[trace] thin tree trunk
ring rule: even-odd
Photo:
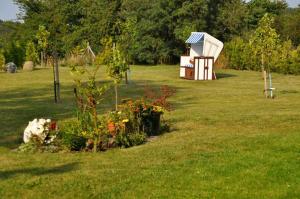
[[[56,94],[55,102],[57,103],[60,102],[60,86],[59,73],[58,58],[56,54],[54,56],[54,82]]]
[[[96,154],[97,150],[98,141],[99,143],[100,139],[98,138],[99,134],[98,125],[97,110],[95,99],[93,96],[89,99],[91,100],[90,105],[90,107],[91,105],[93,110],[94,124],[94,129],[96,132],[96,137],[94,141],[94,146],[93,150]]]
[[[116,112],[118,109],[118,95],[117,84],[115,84],[115,104]]]
[[[128,84],[128,69],[125,73],[125,83]]]
[[[262,52],[261,57],[262,70],[264,82],[264,92],[266,99],[268,97],[267,84],[267,73],[264,66],[264,55]]]
[[[44,59],[43,54],[43,50],[41,53],[41,67],[45,66],[44,65],[44,60],[43,57]]]

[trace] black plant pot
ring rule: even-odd
[[[154,136],[159,134],[160,132],[160,125],[161,113],[152,113],[152,114],[145,117],[143,117],[142,128],[143,131],[149,136]]]

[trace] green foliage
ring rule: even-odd
[[[221,36],[219,37],[228,40],[235,36],[240,35],[245,31],[247,27],[247,23],[244,22],[248,19],[247,5],[244,1],[236,0],[229,0],[225,1],[220,5],[218,17],[217,15],[216,19],[216,23],[219,28],[217,34]]]
[[[36,38],[38,41],[38,46],[40,50],[45,51],[47,49],[48,45],[48,39],[50,35],[50,32],[47,31],[45,26],[41,25],[40,24],[38,32],[36,34]]]
[[[25,60],[25,50],[24,52],[25,47],[24,46],[19,43],[21,42],[15,41],[11,41],[6,47],[4,50],[4,54],[6,62],[12,62],[16,64],[18,66],[16,67],[21,67],[23,64]]]
[[[284,1],[279,1],[261,0],[251,0],[247,5],[248,9],[248,13],[249,13],[247,18],[248,28],[251,29],[256,28],[259,22],[263,16],[267,13],[271,14],[272,15],[278,15],[284,12],[287,8],[287,3]]]
[[[33,61],[34,63],[38,60],[38,56],[35,46],[35,44],[31,41],[27,43],[26,48],[26,61]]]
[[[266,70],[270,70],[270,65],[271,60],[275,53],[278,47],[279,41],[279,35],[275,32],[277,31],[273,28],[274,22],[274,18],[267,14],[265,14],[263,18],[259,21],[259,25],[255,32],[250,39],[250,46],[253,50],[255,56],[261,56],[260,64],[263,72],[266,68]]]
[[[38,40],[43,46],[47,46],[42,43],[48,43],[48,55],[58,51],[59,57],[64,57],[73,49],[84,41],[89,41],[93,50],[97,53],[102,52],[98,57],[98,62],[102,64],[108,62],[107,57],[109,57],[112,43],[118,43],[119,48],[122,52],[126,52],[126,60],[130,63],[144,63],[148,64],[169,63],[178,63],[180,55],[184,52],[185,46],[184,42],[189,35],[191,31],[204,31],[209,33],[223,41],[228,41],[237,36],[241,36],[245,32],[251,31],[257,27],[259,20],[263,17],[265,13],[282,16],[286,22],[278,23],[284,32],[291,32],[291,34],[287,34],[296,46],[297,44],[297,35],[298,20],[289,20],[297,16],[296,14],[291,12],[293,16],[283,15],[287,8],[287,4],[283,1],[255,0],[248,2],[240,0],[230,0],[226,1],[218,0],[211,1],[201,0],[177,0],[173,1],[169,0],[122,0],[100,1],[85,0],[65,1],[58,0],[48,1],[38,1],[16,0],[19,6],[25,11],[23,29],[24,35],[24,42],[34,39],[35,35],[40,35]],[[48,42],[43,42],[42,37],[46,38],[49,34]],[[103,42],[103,38],[110,38],[110,41]]]
[[[37,143],[33,142],[29,142],[27,143],[23,143],[18,147],[18,151],[28,153],[33,153],[38,152],[40,147],[39,146]]]
[[[272,18],[266,16],[261,20],[260,25],[250,38],[250,40],[244,39],[240,37],[233,38],[231,41],[225,44],[225,55],[227,59],[228,63],[227,67],[240,70],[254,70],[258,71],[262,69],[260,66],[269,71],[287,74],[299,74],[300,67],[299,52],[299,45],[297,49],[293,47],[291,39],[283,42],[279,40],[279,37],[275,30],[270,26],[273,22]]]
[[[115,141],[118,146],[125,147],[125,148],[135,146],[140,145],[146,142],[146,134],[142,131],[138,132],[125,133],[120,133],[116,135],[116,137]]]
[[[5,69],[5,62],[6,64],[4,55],[1,49],[0,52],[0,71]]]
[[[109,77],[113,78],[115,83],[117,84],[121,82],[122,78],[123,78],[125,73],[129,68],[129,66],[125,58],[118,48],[113,48],[111,56],[107,64],[107,73]]]
[[[97,65],[93,70],[88,69],[87,66],[79,67],[81,66],[71,66],[71,72],[73,76],[76,87],[76,96],[78,113],[77,118],[80,124],[80,128],[87,134],[85,136],[93,140],[94,146],[94,153],[99,149],[97,148],[99,141],[100,143],[102,137],[105,133],[103,129],[104,128],[101,124],[101,122],[98,117],[97,106],[102,102],[105,93],[108,89],[108,85],[104,84],[100,85],[96,83],[96,76],[99,69],[101,65]]]
[[[100,65],[105,65],[109,63],[113,56],[113,45],[112,38],[110,37],[106,38],[102,38],[101,41],[102,49],[101,53],[98,54],[96,58],[96,63]]]
[[[82,128],[78,121],[72,121],[70,122],[64,123],[61,128],[59,135],[59,137],[61,140],[62,145],[66,147],[68,149],[72,151],[80,151],[84,149],[85,149],[87,140],[82,134]]]
[[[122,54],[118,48],[114,47],[113,48],[111,56],[108,61],[106,69],[108,76],[114,79],[115,95],[115,103],[116,111],[118,108],[118,85],[121,81],[124,75],[127,71],[129,68],[129,66],[126,60],[124,55]]]
[[[300,18],[300,7],[292,9],[288,9],[283,13],[277,17],[276,18],[276,22],[275,24],[277,32],[280,34],[282,40],[291,40],[294,46],[296,46],[300,45],[300,22],[299,24]]]

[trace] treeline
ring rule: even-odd
[[[292,9],[287,7],[286,1],[254,0],[247,3],[240,0],[118,0],[53,0],[49,1],[39,0],[15,0],[23,11],[23,23],[14,24],[14,27],[9,27],[10,34],[6,34],[0,42],[0,48],[6,49],[6,57],[21,46],[25,48],[26,42],[31,41],[37,43],[36,34],[41,24],[50,32],[48,53],[57,52],[59,56],[63,57],[75,48],[88,41],[95,52],[100,53],[104,47],[103,40],[110,37],[127,56],[128,61],[133,64],[142,64],[178,63],[180,55],[185,51],[185,41],[192,31],[202,31],[207,32],[225,42],[236,41],[237,39],[246,40],[253,31],[257,28],[259,20],[263,17],[265,13],[270,13],[276,19],[275,27],[282,41],[291,40],[291,48],[298,46],[300,42],[300,30],[299,26],[300,16],[299,8]],[[3,25],[0,25],[0,31],[2,35]],[[233,44],[229,44],[229,48],[235,48]]]

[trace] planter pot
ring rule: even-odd
[[[161,113],[152,113],[152,114],[148,116],[143,118],[142,125],[142,130],[149,136],[154,136],[159,134],[160,132],[160,125]]]
[[[26,71],[33,71],[34,69],[34,63],[31,61],[26,61],[23,66],[23,70]]]
[[[152,135],[158,135],[160,131],[160,127],[161,113],[154,113],[152,116]]]

